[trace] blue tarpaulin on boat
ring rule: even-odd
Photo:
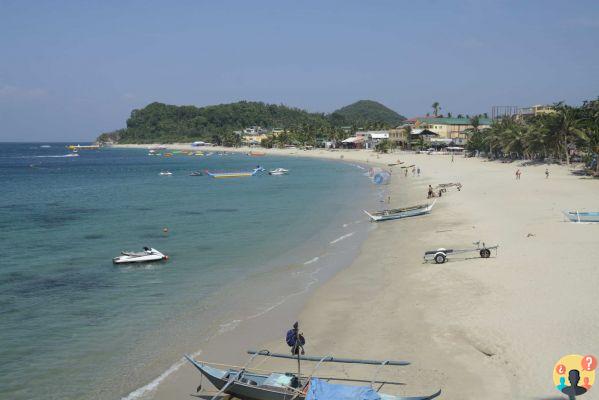
[[[310,387],[306,396],[306,400],[380,400],[381,398],[377,392],[370,387],[362,386],[353,386],[338,384],[332,384],[314,377],[310,382]]]

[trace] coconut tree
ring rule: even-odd
[[[433,114],[436,118],[438,115],[438,113],[441,108],[439,102],[434,102],[431,106],[433,109]]]
[[[580,127],[579,114],[578,109],[564,104],[561,102],[553,106],[557,112],[555,113],[557,134],[559,135],[561,147],[565,155],[566,163],[569,167],[570,163],[570,156],[569,152],[570,146],[573,142],[574,138],[579,138],[584,139],[585,135],[584,131]]]

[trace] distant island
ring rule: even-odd
[[[380,103],[370,100],[361,100],[331,113],[313,113],[297,108],[279,105],[245,101],[203,107],[170,105],[154,102],[141,109],[133,110],[126,122],[126,128],[102,134],[96,140],[101,143],[111,143],[128,144],[190,142],[199,140],[227,146],[234,146],[240,144],[242,131],[248,127],[258,126],[283,135],[291,142],[310,144],[321,138],[331,138],[342,139],[357,129],[382,129],[396,126],[407,118]]]

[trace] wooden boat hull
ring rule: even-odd
[[[564,215],[572,222],[586,222],[599,223],[599,212],[587,212],[567,211],[563,211]]]
[[[226,388],[225,393],[242,400],[288,400],[294,397],[295,392],[281,388],[280,390],[272,389],[255,385],[249,383],[254,380],[265,380],[268,376],[246,372],[242,376],[249,382],[245,383],[237,381],[233,383]],[[207,378],[216,389],[220,390],[230,381],[227,379],[230,372],[235,373],[235,371],[226,371],[211,367],[207,365],[198,362],[186,355],[187,360]],[[305,395],[301,394],[294,398],[300,400],[305,400]]]
[[[257,386],[256,382],[264,382],[269,376],[247,372],[242,375],[245,382],[236,381],[225,388],[224,393],[242,400],[305,400],[306,394],[281,387]],[[185,355],[187,360],[220,391],[229,383],[229,379],[230,374],[236,374],[239,370],[232,369],[227,371],[211,367],[205,364],[196,361],[189,356]],[[378,393],[381,400],[429,400],[438,397],[441,393],[441,389],[431,395],[421,396],[398,396]],[[302,380],[300,387],[306,387],[306,381]]]
[[[390,210],[391,212],[386,213],[386,212],[369,213],[367,210],[362,210],[370,217],[371,221],[376,222],[391,220],[401,219],[416,216],[422,215],[430,213],[435,204],[436,200],[431,204],[423,206],[419,206],[398,211]]]

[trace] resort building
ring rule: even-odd
[[[535,116],[543,114],[549,114],[554,113],[556,112],[554,108],[552,106],[548,105],[533,105],[535,106],[520,108],[518,111],[518,115],[519,117],[528,116]]]
[[[456,143],[460,144],[465,142],[467,138],[464,131],[474,128],[473,127],[469,118],[443,118],[427,117],[425,118],[417,118],[415,124],[415,128],[426,129],[437,134],[440,138],[451,139]],[[489,128],[491,124],[491,120],[487,118],[479,118],[479,122],[478,129],[484,129]]]
[[[407,126],[401,126],[388,130],[389,136],[389,140],[395,143],[396,146],[405,146],[409,143],[408,131]]]

